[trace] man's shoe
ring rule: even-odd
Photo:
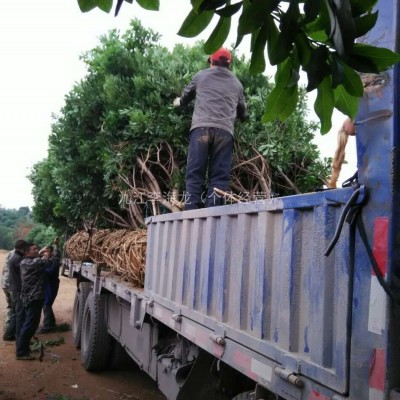
[[[56,330],[56,327],[42,327],[36,332],[40,334],[52,332]]]
[[[35,357],[31,355],[26,355],[24,356],[17,356],[16,359],[19,360],[35,360]]]

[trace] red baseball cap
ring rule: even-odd
[[[224,48],[221,48],[215,52],[210,56],[209,60],[216,61],[218,61],[222,58],[220,57],[225,57],[230,64],[231,60],[231,52],[228,50]]]

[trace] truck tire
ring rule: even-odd
[[[81,340],[81,359],[83,367],[88,371],[97,371],[105,369],[108,365],[108,362],[110,358],[111,344],[111,337],[108,332],[105,317],[105,296],[97,295],[91,290],[86,300],[82,319]]]
[[[80,349],[81,342],[81,338],[82,320],[85,303],[89,293],[91,289],[91,282],[80,282],[76,292],[75,297],[73,308],[72,327],[72,336],[74,344],[77,349]]]

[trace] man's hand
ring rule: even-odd
[[[173,106],[176,107],[180,107],[181,103],[180,105],[180,99],[181,101],[180,97],[177,97],[173,102]]]
[[[39,256],[46,257],[44,258],[48,258],[48,253],[50,250],[49,246],[46,246],[44,247],[38,252]],[[47,257],[46,256],[47,253]]]

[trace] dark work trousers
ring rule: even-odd
[[[189,151],[188,155],[186,177],[186,187],[185,210],[191,210],[203,207],[204,203],[208,207],[223,205],[225,200],[223,196],[219,196],[214,193],[214,187],[226,191],[228,187],[230,178],[233,147],[233,135],[222,129],[212,127],[208,128],[194,128],[190,134]],[[209,185],[206,198],[202,200],[202,195],[208,168],[208,173]]]
[[[15,312],[14,305],[12,301],[10,291],[7,289],[3,289],[4,292],[6,297],[7,305],[7,315],[4,329],[3,340],[11,340],[15,339],[16,327],[16,317]]]
[[[30,355],[30,342],[38,327],[40,322],[41,312],[43,304],[43,300],[34,300],[25,306],[25,319],[23,324],[18,338],[16,342],[16,356],[18,357]]]
[[[20,298],[20,291],[10,291],[10,296],[14,307],[15,315],[15,335],[16,339],[17,339],[21,329],[23,323],[25,319],[25,309],[23,305],[22,301]]]
[[[43,307],[43,328],[46,329],[51,329],[56,327],[56,321],[54,313],[52,307],[52,305],[46,304],[44,304]]]
[[[60,281],[58,277],[55,279],[47,279],[45,287],[45,298],[43,306],[43,329],[51,329],[56,327],[56,321],[52,306],[58,293]]]

